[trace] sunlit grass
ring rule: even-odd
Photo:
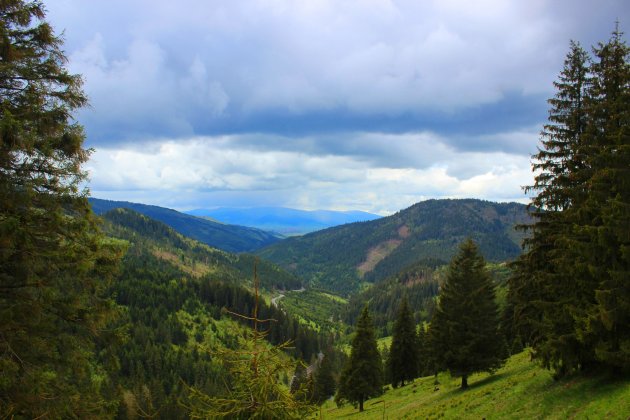
[[[542,369],[530,360],[529,351],[511,357],[506,365],[493,375],[483,374],[473,375],[469,380],[470,388],[465,391],[459,390],[460,380],[444,373],[438,375],[439,385],[434,385],[435,377],[425,377],[401,388],[389,390],[381,397],[365,402],[365,410],[362,414],[350,404],[338,409],[331,400],[323,406],[321,413],[323,418],[398,419],[436,419],[440,418],[457,419],[467,418],[478,419],[568,419],[628,419],[630,415],[630,379],[615,379],[603,374],[591,376],[576,376],[555,382],[550,372]]]

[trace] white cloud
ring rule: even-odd
[[[358,209],[387,214],[412,204],[426,197],[473,197],[523,201],[520,185],[531,183],[531,174],[520,157],[501,153],[488,154],[468,153],[443,153],[447,149],[438,144],[433,150],[441,150],[433,158],[433,162],[418,166],[387,167],[367,160],[358,155],[321,155],[304,153],[300,151],[284,152],[273,150],[265,151],[243,148],[237,137],[193,138],[184,142],[165,141],[153,149],[99,149],[90,162],[91,186],[94,196],[116,199],[119,190],[126,191],[130,199],[147,200],[146,191],[153,191],[148,201],[157,205],[166,196],[180,196],[174,207],[179,208],[208,207],[240,204],[255,205],[261,201],[280,205],[308,208]],[[454,170],[464,162],[472,163],[472,169]],[[405,139],[394,139],[388,134],[388,140],[403,143]]]

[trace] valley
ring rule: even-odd
[[[413,207],[388,218],[348,225],[283,240],[270,248],[258,250],[259,258],[249,254],[233,254],[215,249],[185,237],[165,225],[130,210],[118,209],[104,213],[107,233],[129,242],[128,263],[133,267],[143,260],[159,266],[174,288],[163,297],[169,300],[191,286],[198,291],[178,303],[162,322],[168,326],[164,338],[156,339],[152,357],[168,358],[172,350],[157,344],[162,341],[176,346],[182,366],[166,368],[173,372],[200,369],[215,378],[221,378],[220,367],[211,361],[204,361],[203,354],[211,354],[236,345],[245,325],[222,311],[227,308],[245,314],[253,307],[239,304],[238,288],[252,294],[251,272],[255,263],[260,277],[263,316],[278,319],[284,326],[270,328],[270,346],[285,337],[293,340],[291,355],[312,362],[315,353],[323,351],[336,362],[337,372],[350,351],[352,334],[361,309],[366,303],[371,309],[379,350],[386,354],[391,343],[396,312],[403,296],[409,301],[416,322],[426,326],[431,321],[440,289],[445,280],[448,254],[442,247],[457,240],[446,235],[486,237],[485,253],[496,256],[505,255],[505,242],[498,240],[509,228],[501,223],[521,223],[528,220],[518,205],[502,205],[472,200],[448,200],[441,203],[428,203],[435,213],[452,215],[451,220]],[[471,391],[464,395],[457,389],[457,379],[440,372],[437,386],[433,376],[421,377],[399,389],[389,388],[381,397],[368,400],[365,410],[357,418],[443,417],[448,418],[486,417],[515,418],[543,416],[556,419],[579,414],[616,418],[630,406],[630,382],[623,381],[600,388],[598,382],[611,383],[604,376],[555,382],[549,373],[530,361],[530,349],[510,356],[506,365],[493,375],[479,374],[471,376]],[[158,408],[177,417],[183,414],[173,398],[185,398],[185,389],[172,384],[169,392],[155,384],[151,399],[139,399],[134,387],[153,380],[163,383],[163,370],[151,370],[137,351],[128,346],[126,358],[140,362],[144,372],[126,362],[123,369],[128,378],[128,394],[134,398],[124,409],[130,410]],[[326,246],[333,244],[368,243],[362,236],[387,238],[378,245],[361,249],[353,264],[355,277],[349,277],[347,269],[334,265],[336,260],[319,262],[329,277],[300,277],[300,264],[312,264],[313,250],[299,255],[300,249],[309,250],[304,243]],[[486,265],[496,287],[496,303],[503,312],[507,297],[508,259],[496,258]],[[320,407],[318,418],[343,418],[358,416],[352,405],[338,406],[330,399]],[[202,284],[209,282],[220,288],[230,284],[236,294],[217,304]],[[395,252],[407,241],[412,241],[412,248],[421,258],[396,257]],[[188,374],[185,381],[213,394],[216,382],[208,383]],[[137,307],[128,292],[118,289],[119,303]],[[485,222],[497,227],[490,231],[479,230],[473,220],[482,216]],[[285,268],[265,261],[267,253],[276,256],[276,261],[294,261]],[[122,277],[139,280],[147,275],[136,271]],[[435,234],[428,233],[427,220],[443,222],[430,227]],[[291,371],[282,374],[287,387],[291,382]],[[133,335],[133,346],[141,346],[136,329]],[[291,259],[278,257],[285,249]],[[152,295],[145,283],[142,294]],[[527,400],[539,403],[522,403],[527,392]],[[297,248],[283,244],[297,242]],[[564,401],[561,407],[553,403],[558,400]],[[340,279],[333,273],[346,273]],[[134,318],[133,323],[138,324],[142,318]],[[342,252],[339,246],[330,252]],[[161,300],[152,300],[159,308]],[[158,396],[166,392],[167,399]],[[350,279],[350,288],[344,279]]]
[[[630,50],[619,17],[630,15],[630,2],[490,2],[482,7],[471,2],[350,1],[90,2],[78,0],[0,0],[0,419],[182,420],[187,419],[261,420],[370,419],[630,419]]]
[[[281,235],[254,228],[236,225],[228,225],[178,212],[174,210],[162,207],[129,202],[113,201],[90,198],[89,202],[94,212],[99,215],[116,208],[125,208],[130,209],[164,223],[184,235],[213,247],[230,252],[250,252],[281,240]]]
[[[235,208],[224,207],[215,209],[196,209],[185,212],[194,216],[207,218],[227,224],[247,226],[278,233],[285,236],[296,236],[339,225],[361,221],[368,221],[381,218],[377,215],[359,211],[341,211],[319,210],[309,211],[278,207]]]
[[[432,319],[441,286],[445,282],[447,253],[431,251],[457,240],[444,233],[494,238],[508,228],[501,224],[497,209],[504,205],[504,221],[515,223],[527,220],[519,211],[522,207],[467,200],[463,202],[449,200],[442,203],[428,203],[437,213],[453,215],[449,220],[413,208],[387,218],[328,229],[299,238],[284,239],[272,248],[259,251],[260,257],[245,253],[237,254],[214,248],[185,236],[163,223],[130,209],[139,205],[127,205],[102,213],[104,232],[127,245],[120,273],[108,292],[125,311],[114,328],[128,328],[126,342],[116,348],[114,356],[120,361],[119,382],[124,399],[118,409],[119,416],[132,418],[138,413],[166,418],[187,418],[189,410],[198,402],[190,397],[190,389],[209,395],[221,393],[222,382],[229,379],[218,355],[246,346],[249,323],[230,313],[250,315],[254,304],[252,274],[255,266],[261,287],[259,317],[274,319],[267,332],[266,345],[269,350],[288,339],[292,345],[286,353],[286,364],[300,359],[312,364],[318,353],[331,359],[336,379],[350,353],[354,329],[362,307],[369,305],[372,314],[378,349],[385,357],[391,344],[397,310],[403,297],[409,301],[414,319],[423,329]],[[387,388],[382,396],[368,400],[364,412],[358,414],[352,405],[336,405],[331,397],[318,410],[317,418],[454,418],[593,417],[622,418],[630,409],[630,382],[624,379],[608,379],[606,375],[570,378],[555,382],[550,373],[530,361],[530,349],[512,355],[505,366],[492,375],[485,373],[470,376],[471,390],[463,394],[458,388],[458,379],[444,373],[434,376],[421,377],[398,389]],[[362,236],[386,238],[391,237],[372,247],[354,247],[357,256],[353,263],[342,267],[334,265],[336,260],[318,262],[329,276],[325,282],[315,277],[299,278],[300,270],[294,265],[291,272],[263,258],[269,251],[281,261],[312,261],[313,251],[299,254],[305,243],[323,246],[339,243],[369,243]],[[497,291],[496,303],[501,310],[506,306],[508,267],[500,258],[486,265]],[[409,240],[420,257],[414,260],[391,256]],[[492,232],[476,230],[478,226],[470,221],[482,212],[495,228]],[[290,387],[294,373],[290,369],[279,372],[280,386]],[[492,241],[488,240],[485,251],[490,255],[504,255],[505,249],[491,247]],[[432,230],[440,234],[429,235],[427,221],[443,220],[446,225],[433,225]],[[343,281],[349,277],[347,267],[354,267],[355,277],[350,277],[350,287]],[[281,250],[287,250],[291,259],[279,258]],[[282,243],[300,243],[295,249]],[[413,261],[409,266],[395,265],[401,262]],[[347,255],[338,247],[331,251]],[[345,273],[346,277],[333,277],[335,273]]]

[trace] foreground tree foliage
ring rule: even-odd
[[[525,242],[526,252],[515,264],[515,273],[510,282],[509,305],[514,326],[523,342],[532,346],[536,357],[559,376],[578,370],[585,370],[601,364],[630,370],[630,225],[630,68],[628,61],[630,50],[618,29],[614,31],[609,41],[596,47],[592,58],[578,45],[573,42],[556,86],[557,94],[549,102],[551,106],[549,120],[542,133],[541,149],[534,157],[533,169],[539,171],[533,186],[527,187],[527,191],[536,192],[529,207],[535,222],[530,228],[530,238]]]
[[[372,321],[367,306],[363,310],[356,327],[356,332],[352,341],[351,354],[340,376],[336,400],[339,404],[348,401],[353,404],[358,403],[360,412],[364,409],[363,405],[365,400],[382,394],[383,370],[381,356],[378,350]]]
[[[83,148],[84,134],[82,127],[71,120],[73,112],[86,104],[79,76],[70,74],[65,70],[66,59],[61,48],[62,41],[44,20],[45,14],[41,3],[16,0],[0,1],[0,346],[0,417],[93,418],[103,416],[110,417],[115,408],[113,391],[107,375],[93,352],[96,341],[114,338],[112,331],[106,334],[104,329],[117,313],[114,304],[103,296],[103,291],[123,250],[117,241],[107,240],[99,232],[81,186],[86,177],[80,166],[88,159],[89,151]]]
[[[432,320],[430,329],[432,349],[439,368],[448,369],[453,376],[462,378],[461,388],[468,388],[467,378],[471,373],[486,371],[492,372],[502,366],[505,360],[506,352],[504,341],[498,330],[498,309],[495,299],[494,285],[485,268],[485,262],[473,241],[469,239],[461,245],[459,254],[454,257],[449,266],[447,277],[440,294],[440,302]]]
[[[225,349],[217,351],[217,355],[231,376],[231,385],[224,395],[212,396],[206,394],[194,387],[190,387],[191,418],[260,419],[302,419],[316,409],[309,401],[308,388],[304,382],[290,389],[280,382],[280,376],[292,370],[293,363],[284,351],[288,347],[289,341],[275,346],[270,346],[264,338],[267,333],[264,328],[273,319],[260,319],[258,313],[258,279],[255,267],[254,272],[255,302],[251,317],[235,313],[231,314],[252,321],[252,328],[247,330],[247,335],[236,349]]]
[[[518,315],[516,321],[525,341],[533,346],[536,355],[545,366],[559,372],[593,359],[592,355],[579,341],[575,331],[575,314],[592,300],[592,294],[575,285],[573,279],[565,273],[571,264],[566,260],[571,254],[565,241],[571,234],[572,224],[567,216],[571,210],[584,202],[584,163],[581,159],[583,138],[587,123],[586,106],[587,90],[591,82],[588,71],[589,57],[578,43],[572,43],[559,79],[555,84],[557,91],[556,96],[550,100],[549,123],[545,125],[542,134],[542,146],[534,157],[533,169],[541,172],[536,176],[534,185],[526,188],[527,192],[538,191],[530,206],[530,214],[538,221],[532,226],[527,226],[532,235],[524,241],[529,251],[517,261],[515,275],[511,282],[511,302],[517,301],[513,309]]]

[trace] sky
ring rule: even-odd
[[[630,2],[623,0],[180,0],[45,0],[48,21],[64,38],[69,70],[82,75],[90,106],[77,112],[76,119],[86,128],[86,146],[95,149],[85,168],[90,174],[89,190],[94,197],[152,204],[183,210],[198,208],[276,206],[304,209],[360,210],[386,215],[430,198],[477,198],[486,200],[528,202],[521,187],[533,183],[531,164],[548,111],[547,99],[554,95],[553,83],[561,69],[571,39],[588,48],[608,39],[618,19],[622,30],[629,31]]]

